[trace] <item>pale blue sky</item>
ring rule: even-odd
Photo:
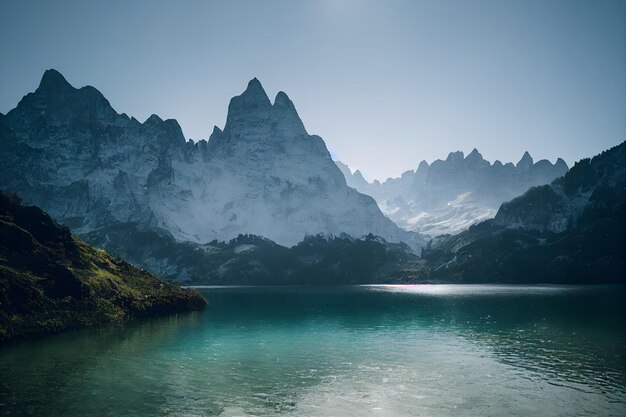
[[[229,99],[243,90],[250,78],[258,77],[272,98],[283,89],[293,100],[309,132],[322,136],[335,157],[364,172],[367,178],[384,178],[418,166],[418,161],[445,157],[449,151],[479,149],[488,160],[517,161],[526,149],[537,159],[563,157],[568,163],[599,152],[626,139],[626,1],[412,1],[359,1],[355,0],[283,1],[50,1],[0,0],[0,112],[7,113],[24,94],[35,89],[45,68],[58,68],[74,86],[95,85],[109,100],[115,109],[143,120],[153,113],[178,120],[187,138],[207,138],[215,124],[223,128]]]

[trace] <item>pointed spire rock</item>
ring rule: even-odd
[[[168,119],[163,122],[163,126],[165,130],[169,133],[169,137],[182,143],[186,142],[182,129],[180,125],[176,119]]]
[[[274,107],[279,108],[295,109],[295,107],[293,103],[290,99],[287,94],[282,91],[280,91],[276,96],[274,103]]]
[[[563,159],[559,157],[554,165],[559,168],[565,170],[566,172],[569,168],[567,164]]]
[[[222,145],[224,137],[223,131],[218,127],[214,126],[213,130],[207,141],[207,150],[213,153],[215,149],[220,149]]]
[[[217,126],[215,124],[212,132],[210,136],[214,136],[214,135],[218,136],[222,134],[222,130]]]
[[[226,125],[223,131],[238,131],[248,125],[256,124],[261,121],[269,119],[272,107],[271,103],[265,91],[257,78],[253,78],[248,84],[246,90],[240,95],[232,98],[229,104]]]
[[[476,148],[474,148],[466,157],[465,159],[468,160],[483,160],[483,158],[482,156]]]
[[[39,85],[38,90],[43,91],[59,91],[70,89],[74,89],[67,81],[60,72],[53,69],[49,69],[44,72],[41,80]]]
[[[475,147],[466,157],[464,160],[467,166],[473,169],[486,169],[492,165],[483,158],[483,157]]]
[[[75,118],[95,117],[110,122],[121,116],[117,114],[108,101],[97,89],[91,86],[86,86],[79,88],[75,88],[66,80],[62,74],[53,69],[48,69],[44,73],[38,87],[34,93],[24,96],[17,107],[39,113],[44,108],[48,116],[54,113],[57,121]]]
[[[518,169],[520,167],[530,167],[532,166],[534,162],[532,157],[531,156],[528,151],[527,152],[526,150],[521,159],[517,164]]]
[[[276,96],[273,107],[273,119],[276,123],[277,128],[282,130],[289,135],[305,135],[306,131],[302,122],[293,103],[285,93],[281,91]]]
[[[256,77],[249,81],[246,89],[240,97],[246,97],[252,100],[263,102],[269,104],[269,98],[266,93],[262,85]]]
[[[368,184],[368,181],[365,179],[360,170],[357,169],[353,174],[353,179],[355,182],[355,184]]]

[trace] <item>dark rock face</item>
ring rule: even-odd
[[[466,229],[471,225],[494,216],[501,204],[521,194],[532,187],[548,183],[567,172],[568,167],[561,158],[554,165],[545,159],[535,163],[529,153],[525,152],[521,160],[514,166],[511,162],[503,165],[499,160],[492,164],[485,160],[475,148],[467,157],[460,151],[450,153],[445,160],[437,160],[430,164],[423,160],[415,171],[406,171],[401,177],[387,180],[383,183],[376,182],[368,183],[357,169],[353,174],[345,164],[338,164],[347,179],[348,185],[375,198],[383,212],[403,228],[434,236],[449,233],[458,233]]]
[[[25,96],[15,109],[0,118],[0,146],[5,150],[0,168],[0,187],[17,193],[27,202],[41,207],[80,236],[104,236],[118,225],[135,224],[142,230],[150,230],[161,236],[169,236],[179,242],[205,243],[215,239],[227,241],[241,234],[261,235],[284,245],[294,245],[308,235],[346,233],[357,237],[373,233],[393,242],[405,242],[417,250],[426,241],[416,234],[403,231],[381,213],[374,200],[349,188],[321,138],[307,133],[291,100],[281,91],[272,104],[258,80],[251,80],[245,92],[231,100],[224,131],[216,127],[208,141],[186,141],[177,122],[152,115],[144,123],[115,112],[106,99],[93,87],[74,88],[55,70],[45,72],[38,90]],[[174,266],[165,264],[160,260],[130,257],[130,261],[147,266],[152,271],[166,276]],[[111,250],[127,242],[99,241]]]
[[[3,163],[0,167],[0,185],[4,188],[18,193],[28,202],[43,207],[57,219],[69,225],[78,233],[104,226],[114,221],[152,217],[150,207],[145,204],[146,194],[144,187],[148,181],[165,177],[163,171],[168,169],[168,157],[184,149],[185,140],[176,121],[162,121],[154,115],[144,124],[115,112],[104,97],[94,87],[72,88],[57,71],[47,70],[36,92],[26,95],[19,104],[0,121],[0,144],[9,149],[3,156]]]
[[[619,145],[591,159],[581,160],[564,176],[555,180],[549,185],[533,188],[521,196],[503,204],[494,219],[470,227],[468,231],[455,235],[434,239],[422,253],[429,265],[422,277],[463,282],[626,283],[626,158],[626,141]]]
[[[112,257],[105,252],[91,247],[72,235],[67,228],[56,223],[45,213],[36,207],[22,205],[15,195],[0,193],[0,342],[16,337],[33,334],[57,332],[69,329],[119,322],[127,318],[151,316],[203,308],[205,302],[198,293],[181,289],[158,279],[145,271],[136,268],[119,258]]]

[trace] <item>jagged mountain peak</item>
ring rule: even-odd
[[[276,95],[273,106],[275,112],[286,114],[291,113],[297,116],[297,112],[294,104],[292,100],[288,96],[285,92],[281,91]]]
[[[529,154],[525,155],[518,167],[509,162],[505,165],[500,161],[496,161],[492,164],[483,158],[477,149],[473,149],[464,159],[462,151],[451,152],[445,160],[437,159],[430,165],[423,160],[415,171],[406,171],[400,177],[387,179],[381,184],[373,182],[364,182],[361,175],[352,174],[349,170],[343,170],[348,185],[375,198],[383,212],[403,228],[435,236],[439,234],[454,233],[463,230],[478,221],[492,217],[502,203],[522,193],[530,187],[549,183],[566,172],[568,168],[564,161],[560,160],[554,165],[545,159],[534,164]]]
[[[271,105],[269,98],[262,85],[256,77],[249,81],[246,89],[241,95],[234,98],[234,99],[239,98],[245,99],[246,101],[259,103],[265,105]]]
[[[533,165],[534,161],[528,151],[525,151],[522,157],[516,166],[518,167],[531,166]]]
[[[49,69],[44,72],[37,91],[57,91],[70,89],[74,89],[61,73],[54,69]]]
[[[473,148],[473,150],[467,155],[465,159],[483,159],[483,158],[479,151],[475,148]]]
[[[465,158],[465,160],[469,163],[480,163],[478,164],[485,162],[488,164],[480,153],[475,147]]]
[[[11,110],[7,115],[16,128],[21,129],[43,117],[49,120],[55,119],[58,125],[64,120],[83,118],[92,118],[97,114],[99,118],[110,120],[123,116],[117,114],[108,101],[97,89],[91,86],[76,88],[71,85],[60,72],[50,69],[45,71],[38,87],[35,91],[24,96],[16,108]],[[18,113],[22,115],[15,120]]]
[[[306,135],[307,133],[303,123],[298,114],[294,104],[284,91],[280,91],[276,96],[273,107],[272,116],[278,128],[288,135]]]
[[[251,233],[264,236],[284,245],[294,245],[307,235],[321,233],[348,233],[353,236],[373,233],[395,242],[403,241],[416,248],[424,244],[421,236],[401,230],[384,216],[372,198],[347,187],[344,177],[334,164],[323,140],[318,136],[307,134],[292,102],[284,92],[278,93],[273,105],[258,79],[252,79],[241,94],[231,99],[225,129],[214,128],[208,142],[196,144],[185,140],[177,123],[154,115],[141,124],[116,113],[104,100],[94,100],[96,90],[92,87],[73,89],[61,94],[36,93],[27,95],[23,103],[11,111],[10,119],[1,124],[21,131],[10,132],[10,138],[45,150],[33,154],[33,158],[11,158],[11,164],[0,168],[0,181],[12,190],[34,189],[25,197],[36,203],[42,202],[41,195],[54,194],[55,198],[44,201],[46,209],[62,220],[69,219],[75,231],[84,234],[138,222],[142,228],[164,230],[177,240],[200,243],[216,239],[230,239],[240,233]],[[40,173],[28,185],[27,178],[14,179],[17,171]],[[55,161],[51,169],[44,168],[46,161]],[[39,192],[47,185],[49,194]]]
[[[153,125],[163,123],[163,119],[161,119],[158,115],[154,114],[150,115],[143,124],[146,125],[150,126]]]
[[[285,92],[281,91],[279,91],[276,96],[274,102],[274,106],[277,107],[293,107],[293,103]]]
[[[361,171],[357,169],[353,174],[357,179],[362,179],[360,180],[366,181]]]
[[[272,107],[270,100],[258,79],[254,78],[248,84],[246,89],[241,95],[233,97],[229,102],[226,124],[224,129],[225,133],[231,131],[237,135],[248,126],[259,125],[270,118]]]
[[[268,137],[283,138],[308,135],[294,105],[290,98],[282,91],[277,94],[273,105],[258,79],[255,78],[249,82],[245,91],[240,95],[232,98],[229,105],[227,119],[224,131],[227,135],[233,135],[239,138],[252,137]]]
[[[464,159],[464,153],[461,151],[457,151],[455,152],[451,152],[449,153],[447,159],[446,157],[446,161],[452,162],[461,161]]]
[[[566,170],[569,168],[567,163],[561,158],[559,157],[556,161],[554,165],[556,167],[564,168]]]
[[[180,142],[181,143],[186,142],[182,129],[176,119],[168,119],[164,120],[157,115],[153,114],[142,124],[149,128],[153,128],[161,131],[162,132],[166,132],[167,136],[171,138],[176,142]]]
[[[264,89],[261,83],[258,79],[258,78],[255,77],[249,81],[247,86],[246,91],[260,91],[264,93],[265,93]]]
[[[416,171],[427,169],[431,166],[430,165],[427,161],[423,160],[419,163],[417,170]]]

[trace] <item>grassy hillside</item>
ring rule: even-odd
[[[184,289],[160,280],[153,275],[105,252],[90,246],[71,234],[67,228],[56,223],[39,208],[22,206],[18,198],[10,194],[0,193],[0,342],[19,336],[41,333],[49,333],[107,323],[115,323],[132,318],[147,317],[194,310],[204,308],[205,302],[197,292]]]

